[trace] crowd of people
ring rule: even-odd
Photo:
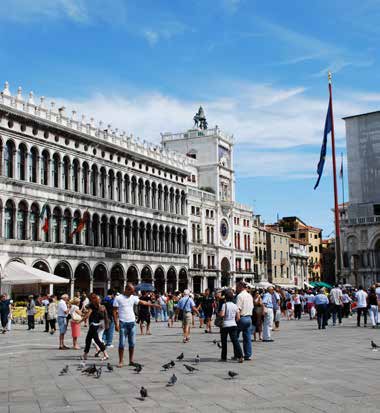
[[[59,350],[68,350],[65,340],[69,324],[72,338],[72,349],[80,350],[78,339],[83,328],[87,328],[83,358],[87,360],[92,344],[95,348],[94,356],[106,361],[109,357],[107,350],[113,347],[114,332],[119,332],[118,356],[120,368],[124,363],[124,350],[128,343],[129,364],[134,366],[134,349],[136,342],[136,329],[140,326],[140,334],[151,335],[151,320],[167,323],[168,328],[173,328],[175,321],[181,321],[183,334],[182,340],[185,345],[191,340],[191,328],[195,327],[198,317],[200,329],[204,329],[205,335],[215,331],[215,327],[220,329],[221,361],[227,361],[227,344],[229,336],[233,346],[233,359],[240,362],[249,361],[253,356],[252,342],[259,341],[266,343],[273,342],[272,332],[279,330],[281,320],[300,320],[303,315],[317,320],[318,329],[326,329],[330,321],[332,326],[342,323],[343,318],[351,317],[355,311],[359,328],[363,317],[365,327],[369,316],[373,329],[380,325],[380,284],[371,286],[366,292],[361,285],[357,290],[340,288],[337,284],[329,292],[326,288],[307,290],[293,290],[270,286],[266,289],[256,289],[243,282],[238,282],[235,289],[229,288],[214,290],[206,289],[203,294],[193,294],[188,290],[168,294],[142,290],[137,296],[133,284],[127,284],[124,292],[120,294],[110,288],[104,298],[94,293],[89,294],[77,292],[71,301],[66,293],[58,298],[54,295],[36,298],[29,296],[26,306],[27,324],[30,331],[35,328],[36,307],[41,305],[44,309],[45,332],[52,334],[59,330]],[[10,331],[11,327],[13,303],[7,295],[3,293],[0,297],[0,309],[2,333]],[[239,340],[242,336],[242,348]]]

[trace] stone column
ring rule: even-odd
[[[75,278],[71,279],[70,284],[70,296],[71,298],[74,297],[74,279]],[[92,283],[92,280],[91,281]],[[92,289],[91,290],[92,292]]]
[[[90,281],[90,292],[94,291],[93,290],[93,279],[91,276]]]

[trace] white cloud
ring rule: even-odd
[[[315,170],[318,160],[328,102],[328,95],[323,99],[308,96],[304,87],[288,88],[277,88],[270,85],[241,84],[234,88],[235,92],[228,96],[217,97],[204,101],[186,100],[156,92],[138,93],[128,96],[117,94],[104,95],[96,94],[84,100],[74,99],[66,102],[59,98],[53,99],[69,108],[85,114],[87,119],[94,117],[97,121],[102,120],[104,125],[111,123],[113,128],[118,128],[148,141],[160,143],[160,132],[180,132],[191,128],[193,124],[192,118],[201,103],[204,107],[210,128],[216,124],[227,133],[233,133],[237,145],[235,162],[239,175],[250,176],[306,177],[315,176]],[[374,109],[377,102],[364,102],[351,92],[346,94],[341,93],[340,99],[335,99],[334,108],[337,143],[340,148],[345,146],[345,132],[342,117]]]
[[[156,44],[159,39],[159,35],[157,32],[150,30],[145,30],[143,33],[143,35],[151,46],[153,46]]]
[[[156,45],[157,42],[161,40],[168,40],[172,38],[185,32],[186,26],[179,21],[172,20],[170,21],[166,21],[163,23],[158,24],[154,28],[150,28],[142,30],[141,34],[148,42],[152,46]]]

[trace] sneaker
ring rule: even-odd
[[[110,345],[105,346],[108,348],[114,348],[114,345],[112,344]]]
[[[274,342],[274,340],[273,339],[270,339],[266,340],[261,340],[264,342]]]

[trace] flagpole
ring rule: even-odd
[[[343,213],[345,213],[345,201],[344,184],[344,176],[343,159],[343,151],[341,154],[341,171],[342,187],[342,191],[343,209]]]
[[[339,283],[341,276],[341,255],[340,232],[339,210],[338,207],[338,193],[336,171],[336,164],[335,145],[334,122],[332,99],[332,79],[331,72],[329,72],[328,75],[329,90],[330,100],[329,102],[331,114],[331,132],[332,152],[333,172],[334,194],[334,205],[335,227],[335,233],[336,255],[336,278]]]

